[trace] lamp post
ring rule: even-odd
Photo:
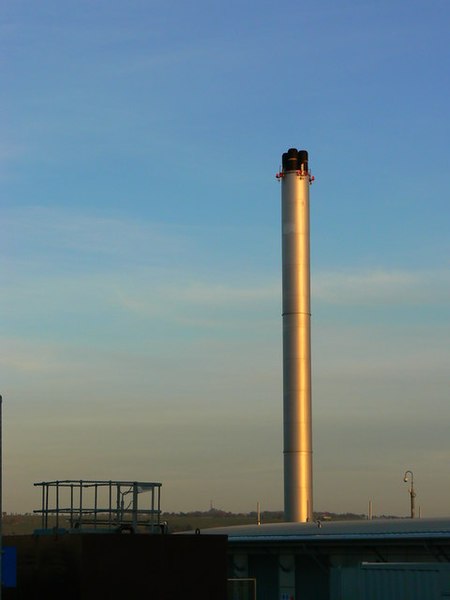
[[[410,481],[409,493],[410,495],[410,507],[411,515],[410,515],[412,519],[415,518],[415,500],[416,494],[414,488],[414,479],[413,472],[409,470],[406,470],[404,476],[404,482],[407,483]]]

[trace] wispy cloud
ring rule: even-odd
[[[18,321],[22,315],[28,319],[33,315],[53,315],[55,326],[61,327],[61,319],[71,315],[89,315],[92,322],[98,317],[117,323],[118,310],[140,319],[171,322],[183,326],[213,327],[241,323],[247,328],[249,322],[278,316],[281,302],[281,281],[278,273],[257,274],[250,282],[247,273],[239,271],[239,267],[231,271],[209,270],[202,262],[202,242],[194,228],[124,218],[82,214],[73,210],[32,206],[5,212],[3,244],[4,248],[3,271],[6,275],[2,289],[4,304],[3,313]],[[450,270],[396,270],[381,267],[363,270],[315,271],[312,277],[313,310],[320,306],[333,317],[333,308],[346,306],[362,308],[422,305],[448,306],[450,298]]]
[[[263,282],[252,288],[238,283],[222,283],[202,281],[198,279],[194,272],[190,274],[181,274],[176,283],[171,282],[167,273],[168,281],[152,281],[151,277],[147,277],[147,283],[143,282],[132,291],[122,288],[116,290],[115,297],[119,305],[128,310],[140,314],[152,314],[155,309],[155,302],[163,309],[169,303],[172,308],[176,305],[191,309],[194,307],[203,308],[229,309],[244,308],[254,305],[259,308],[261,304],[273,303],[279,294],[277,283]]]
[[[134,220],[120,216],[112,217],[84,214],[74,211],[38,206],[31,206],[5,211],[4,221],[6,236],[3,241],[6,252],[12,254],[16,257],[24,255],[28,257],[32,256],[36,260],[52,253],[52,263],[58,258],[58,253],[70,252],[77,253],[80,257],[88,255],[92,258],[99,256],[118,259],[139,260],[144,256],[147,263],[155,261],[155,257],[173,256],[186,250],[188,237],[181,226],[169,225]]]
[[[212,271],[207,276],[196,228],[113,217],[81,214],[74,211],[34,206],[24,209],[11,209],[5,213],[5,226],[3,271],[6,275],[2,289],[3,313],[18,323],[22,314],[28,321],[34,316],[44,320],[52,327],[62,327],[68,316],[82,315],[92,321],[99,317],[102,321],[110,319],[117,326],[118,310],[147,321],[164,319],[178,325],[208,327],[224,325],[236,320],[237,311],[249,311],[253,305],[254,311],[261,313],[261,307],[276,302],[280,296],[279,283],[274,277],[254,277],[250,285],[247,275],[237,272]]]
[[[316,301],[336,305],[382,305],[403,304],[408,305],[420,303],[446,303],[450,301],[450,269],[404,270],[393,270],[386,268],[377,268],[357,271],[347,270],[328,272],[320,272],[313,275],[312,286],[313,297]]]

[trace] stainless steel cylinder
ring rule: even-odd
[[[283,155],[283,170],[280,175],[282,190],[282,301],[283,339],[284,482],[285,521],[304,522],[312,519],[313,511],[312,488],[312,432],[311,401],[310,268],[309,195],[310,180],[307,152],[291,149]]]

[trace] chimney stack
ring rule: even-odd
[[[276,177],[281,180],[282,194],[282,311],[283,333],[283,416],[284,438],[284,499],[285,521],[304,522],[312,520],[313,516],[312,481],[312,431],[311,402],[310,269],[309,196],[309,188],[312,180],[308,168],[308,152],[292,148],[282,155],[282,171]]]

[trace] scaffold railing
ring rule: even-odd
[[[41,508],[33,512],[41,515],[41,526],[43,530],[65,528],[68,523],[70,530],[103,530],[157,533],[161,531],[160,517],[161,513],[160,501],[162,484],[155,482],[120,481],[70,480],[60,480],[35,483],[33,485],[42,487]]]

